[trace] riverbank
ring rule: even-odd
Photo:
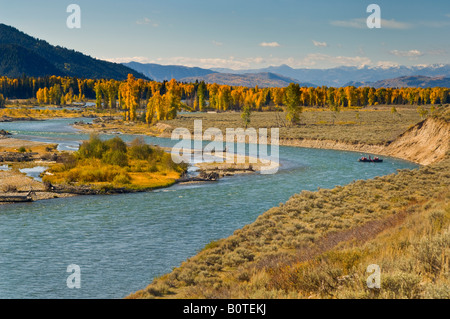
[[[56,163],[50,160],[45,160],[46,154],[50,159],[55,152],[57,145],[53,144],[43,143],[17,139],[10,137],[0,137],[0,164],[4,165],[4,169],[0,170],[0,197],[17,196],[23,196],[32,191],[34,192],[33,201],[60,198],[67,198],[75,195],[66,193],[55,193],[47,190],[42,182],[38,181],[19,170],[25,168],[30,168],[38,166],[47,166]],[[10,203],[0,201],[0,205],[8,204]],[[24,152],[19,152],[19,150],[24,150]]]
[[[2,202],[1,199],[3,197],[18,196],[26,196],[31,190],[34,193],[32,197],[33,201],[52,199],[59,198],[65,198],[75,196],[74,194],[64,193],[58,193],[47,191],[44,186],[41,182],[37,181],[32,178],[17,170],[0,170],[0,205],[12,204],[8,202]]]
[[[20,104],[16,105],[12,104],[0,109],[0,123],[5,122],[30,121],[40,121],[58,118],[95,118],[101,116],[105,116],[106,111],[100,111],[94,108],[88,107],[83,107],[77,104],[61,106],[52,105],[40,106],[25,104]]]
[[[394,157],[410,161],[422,165],[429,165],[443,160],[446,154],[449,150],[449,144],[445,142],[450,140],[450,132],[447,124],[444,120],[438,119],[429,119],[420,122],[402,134],[395,141],[381,145],[375,145],[360,143],[353,144],[334,140],[298,140],[293,139],[280,141],[280,145],[310,148],[329,149],[358,152],[360,153]]]
[[[297,127],[280,127],[280,146],[284,146],[351,151],[360,153],[399,158],[423,165],[427,165],[441,160],[448,149],[446,144],[440,140],[448,138],[448,134],[443,127],[443,123],[433,122],[434,126],[426,127],[421,133],[434,139],[430,142],[422,136],[418,135],[417,127],[418,123],[424,123],[428,126],[432,122],[423,120],[417,113],[416,109],[411,106],[399,107],[397,115],[393,116],[387,107],[380,106],[359,110],[347,110],[338,115],[341,120],[332,125],[330,119],[334,113],[328,110],[309,108],[303,115],[303,124]],[[207,114],[195,114],[180,115],[178,119],[158,123],[153,126],[141,123],[127,123],[120,120],[110,120],[106,117],[96,120],[93,124],[77,123],[74,127],[88,133],[95,132],[107,134],[138,134],[159,137],[170,138],[173,130],[178,127],[187,128],[193,134],[193,120],[202,120],[204,129],[211,127],[216,127],[225,132],[227,127],[235,128],[241,126],[239,114],[231,113]],[[280,115],[272,112],[266,113],[257,113],[252,124],[255,129],[264,128],[273,128]],[[440,145],[438,149],[432,149],[433,145]],[[354,121],[357,116],[360,121]]]
[[[169,273],[156,279],[146,288],[130,295],[129,298],[178,298],[211,299],[313,298],[450,298],[449,248],[450,242],[450,161],[448,132],[450,128],[446,113],[419,123],[402,134],[391,145],[399,147],[398,156],[407,156],[429,164],[415,170],[403,170],[398,173],[365,181],[357,181],[346,186],[314,192],[305,191],[292,197],[289,201],[264,213],[253,223],[238,230],[231,236],[209,244],[200,252]],[[367,268],[371,264],[379,265],[383,271],[381,289],[369,289],[366,284]]]

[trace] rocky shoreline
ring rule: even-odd
[[[42,119],[38,119],[31,117],[15,117],[4,116],[0,117],[0,122],[7,122],[24,121],[43,121]]]

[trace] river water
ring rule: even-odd
[[[261,214],[303,190],[313,190],[347,184],[359,179],[367,179],[392,173],[399,169],[411,169],[419,166],[406,161],[390,158],[379,164],[356,162],[361,154],[352,152],[286,147],[280,147],[281,168],[277,174],[271,175],[252,174],[224,178],[215,183],[181,185],[146,193],[103,196],[85,196],[0,206],[0,298],[55,299],[122,298],[133,292],[145,288],[155,277],[167,273],[195,254],[211,241],[229,236],[236,230],[252,222]],[[60,119],[48,121],[0,123],[0,128],[11,132],[18,138],[55,143],[63,150],[77,149],[80,142],[88,137],[70,126],[76,119]],[[81,271],[81,289],[69,289],[66,282],[68,277],[67,266],[77,264]],[[145,137],[146,142],[168,147],[177,143],[168,139]],[[125,140],[131,140],[135,136],[119,135]]]

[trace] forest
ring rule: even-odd
[[[450,89],[441,87],[427,88],[381,88],[348,86],[344,87],[302,87],[298,84],[292,83],[284,88],[267,88],[220,85],[196,81],[195,83],[182,83],[175,80],[159,82],[137,79],[131,73],[125,81],[101,80],[54,76],[33,78],[24,76],[17,78],[0,77],[0,107],[4,106],[7,99],[36,99],[37,103],[44,105],[48,104],[62,106],[95,99],[96,108],[123,112],[125,121],[141,121],[150,124],[160,120],[175,119],[179,111],[242,111],[244,121],[252,111],[269,111],[284,110],[288,121],[293,124],[298,121],[302,108],[308,106],[325,108],[338,112],[344,108],[356,108],[379,105],[416,105],[434,105],[450,103]]]

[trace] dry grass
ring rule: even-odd
[[[0,192],[6,192],[9,190],[14,190],[20,192],[26,192],[32,189],[36,191],[44,189],[43,184],[31,178],[26,176],[26,174],[22,173],[17,169],[13,169],[8,171],[0,171]]]
[[[280,139],[307,139],[332,140],[350,143],[383,144],[393,140],[409,128],[421,120],[420,116],[417,111],[416,106],[409,106],[397,107],[398,115],[392,115],[389,106],[378,106],[361,109],[346,109],[337,114],[327,109],[317,108],[306,108],[301,117],[300,125],[292,127],[284,125],[285,114],[276,112],[252,112],[250,127],[257,129],[262,128],[268,128],[270,134],[270,128],[280,128]],[[181,114],[174,120],[162,122],[174,128],[184,127],[193,132],[194,120],[203,120],[203,130],[213,127],[218,128],[225,132],[227,128],[243,127],[240,113],[197,113],[193,114]]]
[[[14,118],[25,119],[23,118],[42,120],[56,118],[77,118],[82,117],[103,116],[108,115],[106,111],[99,111],[95,109],[85,109],[73,110],[68,108],[60,107],[48,107],[45,109],[36,109],[31,106],[19,106],[11,105],[4,108],[0,109],[0,118],[4,117],[9,118]]]
[[[38,153],[40,155],[46,154],[50,151],[56,150],[57,146],[56,144],[52,144],[37,142],[23,140],[12,138],[0,138],[0,152],[18,152],[20,148],[23,148],[34,153]]]
[[[44,176],[43,181],[53,184],[63,184],[90,185],[94,187],[112,187],[125,188],[135,190],[144,190],[170,186],[174,184],[181,176],[180,171],[170,170],[159,170],[155,172],[144,172],[146,171],[133,172],[132,169],[123,168],[116,165],[110,165],[103,163],[99,160],[91,160],[84,162],[79,162],[76,167],[65,169],[63,164],[56,164],[50,169],[48,174]]]

